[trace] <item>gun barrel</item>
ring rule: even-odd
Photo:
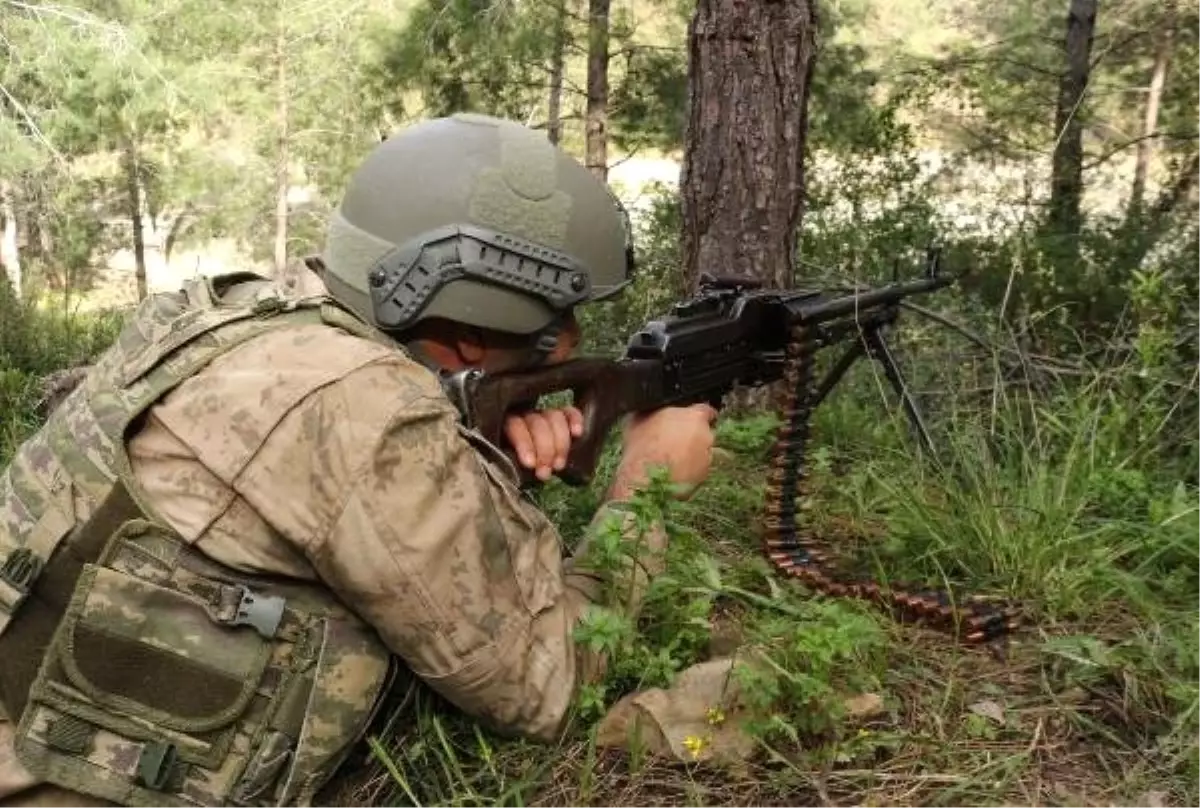
[[[792,321],[797,322],[823,321],[858,311],[898,302],[908,296],[931,292],[952,284],[956,279],[952,276],[945,275],[911,282],[889,284],[879,288],[850,292],[841,296],[834,297],[806,295],[788,303]]]

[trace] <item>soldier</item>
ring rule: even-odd
[[[413,126],[379,145],[357,170],[329,224],[324,252],[290,292],[248,274],[189,282],[182,291],[144,300],[116,342],[0,475],[0,802],[7,804],[308,804],[361,736],[397,672],[411,672],[467,713],[505,731],[548,740],[561,731],[579,684],[599,677],[604,660],[572,643],[573,625],[601,596],[601,573],[563,554],[555,527],[519,492],[516,470],[501,450],[467,429],[439,383],[439,373],[472,367],[496,371],[564,360],[580,341],[574,307],[617,293],[630,279],[633,257],[627,223],[604,185],[535,131],[490,117],[458,115]],[[714,410],[699,406],[665,409],[629,420],[613,485],[596,518],[625,518],[621,505],[659,464],[684,488],[702,483],[710,467]],[[581,413],[567,407],[509,417],[505,434],[521,464],[544,480],[563,465]],[[624,602],[604,604],[634,614],[666,540],[660,529],[646,538],[647,553],[625,571]]]

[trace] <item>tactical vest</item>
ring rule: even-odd
[[[374,631],[317,584],[246,575],[224,567],[193,549],[150,508],[131,473],[124,440],[148,407],[217,357],[270,329],[321,322],[376,340],[383,337],[326,299],[289,300],[259,278],[243,275],[191,282],[180,292],[145,299],[97,365],[17,454],[0,479],[0,700],[17,729],[17,757],[36,776],[66,788],[128,805],[223,805],[308,804],[365,731],[392,675],[392,659]]]

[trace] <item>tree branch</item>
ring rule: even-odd
[[[1082,170],[1086,171],[1094,169],[1105,163],[1124,150],[1146,140],[1159,138],[1180,141],[1196,140],[1200,139],[1200,135],[1192,134],[1184,134],[1168,132],[1155,132],[1130,139],[1103,153],[1094,160],[1083,165]]]
[[[25,106],[21,103],[0,83],[0,92],[21,118],[29,129],[35,139],[39,142],[60,162],[64,161],[63,157],[39,128],[36,122]]]
[[[1110,42],[1100,49],[1096,56],[1092,61],[1088,70],[1094,70],[1110,53],[1117,52],[1134,41],[1151,33],[1151,29],[1138,29],[1124,38],[1115,43]]]

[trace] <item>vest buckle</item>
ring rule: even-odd
[[[10,609],[15,609],[29,593],[33,582],[40,574],[43,564],[42,560],[27,547],[20,547],[9,554],[0,567],[0,579],[18,594],[16,601],[8,605]]]
[[[286,602],[282,597],[258,594],[243,586],[241,590],[241,597],[234,616],[228,625],[237,626],[251,626],[265,639],[273,639],[282,620]]]
[[[151,790],[163,791],[170,785],[173,777],[178,771],[178,750],[174,744],[160,741],[149,741],[144,744],[138,760],[135,782]]]

